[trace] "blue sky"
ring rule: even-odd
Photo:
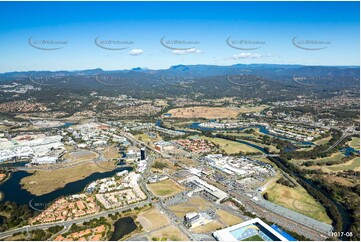
[[[35,70],[76,70],[98,68],[109,70],[143,67],[159,69],[179,64],[205,64],[228,65],[239,63],[301,64],[310,65],[359,65],[359,27],[359,2],[183,2],[32,2],[0,2],[0,72]],[[171,44],[172,40],[186,41],[186,44]],[[64,43],[49,43],[42,40],[60,42]],[[106,44],[105,40],[112,40],[112,44]],[[225,43],[228,37],[230,45]],[[108,50],[118,48],[122,50]],[[162,45],[160,40],[164,37]],[[60,48],[53,50],[48,48]]]

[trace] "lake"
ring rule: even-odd
[[[39,196],[37,196],[22,188],[20,181],[25,177],[32,175],[32,174],[25,171],[21,171],[13,172],[10,178],[0,185],[0,190],[4,195],[4,196],[0,203],[4,203],[7,201],[15,202],[20,205],[27,204],[31,202],[31,206],[36,209],[42,210],[50,203],[58,198],[62,196],[70,195],[82,192],[87,185],[93,181],[104,178],[113,176],[118,172],[125,170],[131,171],[133,169],[128,167],[123,167],[115,170],[102,173],[94,173],[84,178],[77,181],[66,184],[63,188],[58,189],[52,192]]]

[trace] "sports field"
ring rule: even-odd
[[[264,241],[259,235],[256,235],[249,237],[241,241]]]
[[[168,197],[176,194],[183,191],[185,189],[171,179],[168,179],[160,182],[149,184],[147,186],[152,193],[156,196],[164,197]]]

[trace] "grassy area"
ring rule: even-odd
[[[324,175],[322,176],[328,183],[332,184],[337,183],[342,185],[345,186],[351,187],[357,184],[360,181],[355,180],[351,178],[340,177],[333,175]]]
[[[315,141],[314,144],[319,145],[323,145],[327,143],[332,137],[333,136],[328,136],[328,137]]]
[[[198,196],[193,196],[195,197],[191,197],[187,202],[177,204],[169,207],[170,210],[178,217],[182,219],[185,215],[186,213],[195,212],[200,212],[209,208],[214,205],[211,204],[211,203],[204,199]]]
[[[167,159],[158,158],[153,161],[151,169],[152,172],[163,172],[163,170],[166,172],[169,174],[170,174],[176,171],[181,168],[175,166],[172,162]],[[166,164],[166,167],[162,170],[154,167],[152,166],[157,162],[158,162]]]
[[[230,226],[243,222],[243,218],[242,220],[241,218],[231,214],[225,211],[225,210],[220,209],[216,211],[216,213],[218,216],[219,220],[228,226]]]
[[[192,159],[184,158],[180,158],[182,159],[177,159],[175,160],[183,164],[188,166],[195,167],[199,165],[198,162]]]
[[[171,196],[183,191],[185,189],[171,179],[168,179],[160,182],[149,184],[147,186],[150,191],[156,196],[167,197]]]
[[[181,219],[184,218],[185,214],[193,212],[199,212],[199,210],[195,206],[183,203],[175,205],[169,207],[169,208],[177,217]]]
[[[198,226],[196,227],[191,229],[192,232],[197,233],[205,233],[212,232],[221,228],[222,228],[222,224],[220,222],[216,221],[213,221],[204,225]]]
[[[102,152],[103,155],[105,159],[115,159],[120,158],[120,156],[118,152],[118,149],[114,146],[108,146],[110,147],[106,147]]]
[[[360,157],[355,157],[355,158],[343,164],[331,166],[330,166],[326,168],[332,171],[336,171],[351,170],[355,170],[357,167],[359,171],[360,163]]]
[[[214,138],[203,136],[201,136],[201,138],[207,140],[216,144],[219,145],[220,149],[224,150],[227,154],[235,154],[240,152],[247,153],[259,153],[260,151],[247,145],[238,142],[232,141],[231,141],[219,138]]]
[[[94,152],[87,150],[78,150],[80,151],[75,151],[65,154],[63,157],[64,160],[67,160],[71,162],[77,162],[89,160],[96,158],[98,155]]]
[[[152,234],[149,235],[149,240],[160,240],[165,241],[163,240],[180,241],[187,241],[190,239],[180,231],[176,226],[172,225],[171,225],[167,227],[152,233]]]
[[[193,205],[197,207],[198,209],[203,210],[207,209],[212,206],[213,206],[212,204],[203,198],[202,197],[194,196],[189,199],[188,198],[187,204]]]
[[[323,206],[315,200],[312,196],[308,194],[306,190],[300,186],[293,188],[288,187],[280,184],[275,183],[275,184],[267,189],[268,196],[270,201],[274,203],[285,207],[305,215],[315,219],[326,223],[331,224],[331,220],[328,216]]]
[[[168,224],[169,224],[170,221],[169,221],[168,217],[161,213],[158,208],[153,207],[153,208],[143,212],[139,213],[137,217],[137,221],[139,221],[143,227],[143,229],[148,231],[156,229]]]
[[[256,235],[249,237],[243,240],[244,241],[264,241],[259,235]]]
[[[105,172],[110,171],[96,165],[94,162],[88,162],[73,167],[63,168],[51,170],[38,170],[33,173],[33,175],[23,178],[20,182],[23,187],[31,193],[39,196],[56,190],[63,187],[67,184],[84,178],[94,173],[99,172]],[[111,167],[112,163],[108,166]]]
[[[153,146],[153,142],[154,142],[158,141],[162,139],[158,134],[155,139],[152,139],[148,134],[142,133],[143,134],[138,134],[134,135],[136,139],[145,143],[148,145]]]
[[[349,142],[348,143],[349,146],[354,148],[355,149],[360,150],[360,138],[358,137],[352,137],[352,140]]]
[[[342,159],[342,158],[346,156],[340,152],[336,152],[327,157],[314,159],[303,160],[299,159],[292,159],[291,162],[299,165],[307,161],[311,161],[316,164],[316,163],[320,162],[321,163],[325,163],[331,161],[338,161]]]

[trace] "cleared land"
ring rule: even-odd
[[[168,179],[160,182],[149,184],[147,186],[150,191],[156,196],[164,197],[168,197],[176,194],[180,192],[184,191],[184,188],[175,182],[171,179]]]
[[[63,187],[68,183],[76,181],[84,178],[94,173],[101,172],[99,173],[110,171],[96,165],[94,162],[88,162],[73,167],[63,168],[51,170],[41,170],[35,171],[33,175],[23,178],[20,182],[23,187],[31,193],[39,196],[56,190]]]
[[[195,197],[192,197],[185,202],[174,205],[169,207],[170,210],[178,217],[182,219],[185,215],[186,213],[195,212],[200,212],[209,208],[214,205],[209,202],[203,198],[198,196],[193,196]]]
[[[243,222],[243,218],[242,220],[241,218],[231,214],[230,213],[225,211],[225,210],[220,209],[216,211],[217,216],[218,214],[218,219],[222,222],[228,226],[230,226]]]
[[[196,206],[198,209],[203,210],[207,209],[212,206],[213,206],[210,202],[201,197],[197,196],[193,196],[195,197],[191,197],[187,202],[188,204]]]
[[[169,226],[158,231],[152,233],[149,237],[150,240],[160,240],[165,241],[163,240],[180,241],[187,241],[190,239],[180,231],[176,226],[172,225]]]
[[[105,159],[113,159],[120,158],[120,156],[118,152],[118,149],[116,147],[112,146],[110,147],[106,147],[102,152],[103,155]]]
[[[166,225],[169,224],[170,221],[169,221],[168,217],[161,213],[158,208],[153,207],[152,209],[139,213],[137,217],[137,221],[139,221],[143,227],[144,230],[148,230],[148,231],[156,229]]]
[[[305,215],[315,219],[326,223],[331,224],[332,220],[328,217],[324,207],[319,203],[310,195],[309,195],[305,189],[299,186],[295,188],[292,188],[276,183],[268,189],[267,189],[269,200],[274,203],[285,207]]]
[[[214,138],[203,136],[200,138],[207,140],[216,144],[219,145],[220,149],[224,150],[227,154],[235,154],[240,152],[247,153],[260,153],[260,151],[247,145],[237,142],[223,139],[219,138]]]
[[[77,162],[89,160],[96,158],[98,155],[94,152],[86,150],[79,150],[81,151],[76,151],[68,153],[63,156],[63,159],[68,161],[73,162],[77,161]]]
[[[185,214],[193,212],[198,212],[199,210],[194,205],[184,204],[186,203],[183,203],[175,205],[169,207],[169,208],[177,217],[181,219],[184,218]]]
[[[191,229],[192,232],[197,233],[205,233],[214,231],[218,229],[222,228],[222,224],[220,222],[216,221],[213,221],[204,225],[199,226]]]
[[[223,107],[216,107],[198,106],[183,108],[178,108],[172,109],[167,112],[168,113],[172,114],[171,118],[205,118],[209,119],[216,118],[236,118],[239,114],[243,113],[256,112],[260,112],[266,108],[267,106],[263,105],[262,106],[252,107],[231,108]]]

